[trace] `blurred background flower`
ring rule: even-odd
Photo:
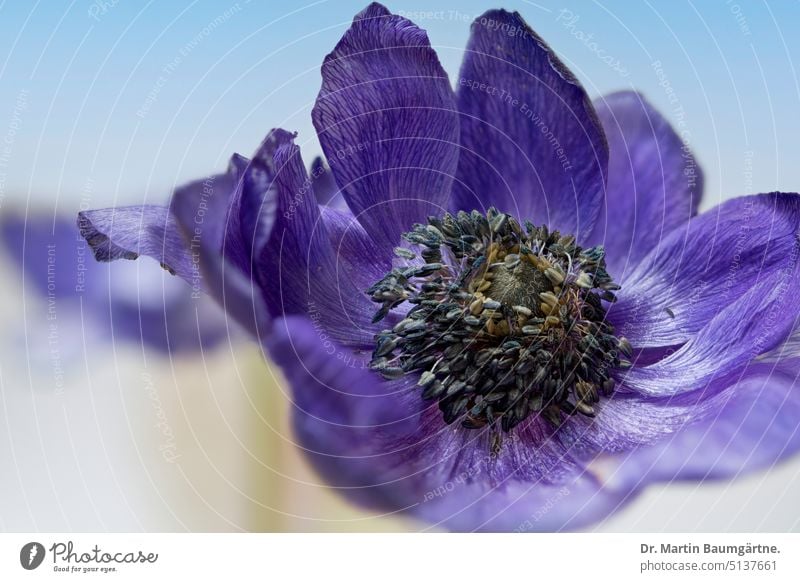
[[[200,352],[216,347],[226,337],[229,330],[225,316],[210,298],[193,290],[162,270],[150,268],[141,269],[132,262],[123,262],[119,269],[112,270],[94,260],[84,240],[80,236],[74,216],[64,215],[7,213],[0,214],[0,229],[5,250],[14,260],[28,305],[22,314],[28,324],[12,331],[28,337],[27,345],[34,350],[45,348],[55,358],[54,349],[65,332],[72,338],[82,337],[90,342],[133,342],[168,356],[190,351]],[[59,356],[70,362],[74,350],[80,348],[81,341],[70,341],[58,346]],[[38,332],[46,332],[46,339],[29,335]],[[63,329],[65,325],[81,325],[73,329]]]

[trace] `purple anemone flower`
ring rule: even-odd
[[[227,171],[177,190],[169,204],[81,212],[80,227],[100,261],[148,254],[188,281],[197,280],[256,336],[292,386],[293,424],[299,444],[330,485],[363,506],[403,512],[452,530],[556,530],[582,527],[613,513],[650,483],[725,478],[770,465],[797,451],[800,398],[795,382],[800,196],[776,193],[732,199],[698,216],[703,174],[670,125],[636,92],[617,93],[592,102],[574,76],[517,13],[489,11],[474,22],[459,78],[451,85],[423,29],[373,3],[359,14],[322,66],[322,87],[311,115],[329,167],[317,162],[307,173],[292,133],[273,129],[250,160],[234,155]]]
[[[187,353],[213,348],[228,336],[228,327],[224,313],[212,300],[198,292],[192,300],[192,290],[183,283],[161,275],[158,270],[132,268],[112,269],[93,260],[92,254],[76,226],[74,217],[43,212],[30,214],[7,212],[0,219],[0,231],[5,252],[12,258],[23,277],[27,297],[41,297],[29,302],[27,309],[28,332],[44,331],[56,325],[61,339],[61,351],[67,351],[67,343],[76,349],[85,341],[94,342],[118,341],[142,345],[155,351],[167,354]]]

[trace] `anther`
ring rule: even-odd
[[[391,329],[378,333],[370,367],[391,380],[412,372],[417,373],[422,399],[436,401],[446,423],[456,422],[468,429],[489,428],[506,432],[530,418],[539,418],[558,426],[571,414],[594,416],[600,396],[609,396],[615,387],[612,371],[630,368],[633,349],[627,339],[615,337],[613,328],[605,319],[605,303],[613,302],[619,286],[607,275],[603,247],[581,248],[573,237],[526,222],[524,230],[514,217],[491,208],[485,216],[475,211],[429,219],[427,225],[418,224],[402,237],[419,251],[398,247],[393,251],[402,263],[366,291],[379,306],[375,322],[408,304],[404,318]]]

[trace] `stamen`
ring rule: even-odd
[[[436,400],[447,424],[459,421],[464,428],[500,427],[506,433],[531,415],[539,415],[557,426],[570,414],[593,416],[601,394],[608,397],[614,388],[611,371],[630,367],[631,343],[615,336],[613,327],[605,320],[604,302],[614,302],[617,286],[605,270],[604,249],[600,246],[582,249],[573,238],[526,222],[524,231],[515,218],[492,208],[484,215],[476,211],[432,217],[402,236],[419,250],[418,254],[401,246],[394,250],[401,264],[367,290],[372,300],[381,305],[373,320],[380,321],[391,311],[406,303],[412,306],[397,325],[378,334],[370,366],[389,380],[417,371],[422,399]]]

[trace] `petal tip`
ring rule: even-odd
[[[249,163],[249,159],[235,152],[231,157],[229,161],[228,168],[228,172],[235,177],[242,175],[246,169]]]
[[[649,100],[645,97],[643,93],[637,90],[627,89],[619,90],[603,95],[599,99],[600,102],[632,102],[650,105]]]
[[[354,18],[353,22],[355,23],[361,20],[365,20],[373,18],[377,18],[391,15],[391,12],[382,4],[378,2],[371,2],[368,6],[358,13]]]
[[[298,133],[285,130],[281,128],[272,128],[259,146],[254,155],[254,159],[260,160],[269,168],[273,168],[273,162],[276,152],[283,147],[289,145],[293,145]]]
[[[77,224],[80,234],[86,241],[91,249],[95,259],[99,262],[110,262],[119,259],[134,260],[140,257],[138,253],[128,250],[112,242],[109,236],[97,229],[90,217],[91,211],[82,211],[78,213]]]

